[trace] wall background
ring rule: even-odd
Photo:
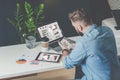
[[[108,3],[107,4],[107,0],[44,0],[45,6],[45,21],[43,25],[54,21],[58,21],[58,22],[60,26],[63,31],[63,34],[66,36],[73,36],[77,35],[77,34],[73,27],[72,27],[67,15],[70,10],[75,7],[82,7],[86,9],[89,13],[95,22],[96,23],[99,25],[101,24],[101,20],[105,18],[111,17],[111,14]],[[25,2],[23,1],[27,1],[33,4],[34,5],[40,4],[39,3],[43,0],[11,0],[13,1],[7,0],[0,0],[0,46],[4,46],[17,44],[19,43],[19,39],[18,34],[15,28],[15,27],[12,26],[6,19],[6,18],[10,16],[11,17],[15,16],[14,15],[14,13],[16,9],[16,3],[19,2],[22,4]]]
[[[108,0],[108,2],[112,11],[113,10],[119,9],[120,11],[120,0]]]
[[[34,0],[36,1],[32,0],[12,0],[13,1],[5,0],[0,0],[0,46],[4,46],[18,44],[20,43],[20,37],[19,39],[18,34],[16,28],[6,20],[8,19],[6,18],[10,17],[14,17],[14,16],[16,9],[16,3],[19,2],[20,4],[24,4],[25,1],[26,1],[30,2],[33,6],[38,4],[43,1],[41,0]]]

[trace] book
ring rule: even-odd
[[[37,60],[49,62],[59,62],[61,55],[62,54],[54,53],[44,52],[40,52],[37,56],[35,60]]]

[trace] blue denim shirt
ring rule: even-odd
[[[76,43],[76,45],[75,47],[70,54],[63,59],[63,61],[65,68],[70,69],[68,68],[73,68],[75,66],[81,66],[82,72],[83,70],[84,76],[80,79],[76,79],[79,80],[120,80],[120,65],[117,56],[117,52],[115,40],[112,30],[109,28],[104,26],[98,27],[94,24],[85,32],[85,34],[81,37],[80,37]]]

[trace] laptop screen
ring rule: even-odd
[[[63,37],[62,31],[61,30],[58,24],[58,22],[54,22],[40,27],[38,27],[38,31],[40,35],[41,38],[46,37],[50,40],[48,41],[51,42],[59,39]]]

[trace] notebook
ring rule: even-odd
[[[63,37],[63,35],[61,30],[58,24],[58,22],[54,22],[50,23],[46,25],[39,27],[38,26],[38,31],[40,35],[41,38],[46,37],[49,39],[49,44],[50,48],[51,48],[58,52],[61,51],[61,48],[58,43],[58,40],[61,40]]]
[[[118,30],[120,30],[120,10],[112,10],[113,15],[117,24],[117,26],[115,28]]]

